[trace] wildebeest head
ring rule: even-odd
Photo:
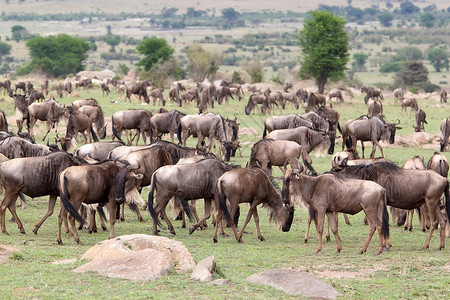
[[[283,180],[283,184],[281,193],[282,197],[282,200],[284,204],[288,204],[288,202],[290,206],[294,206],[295,199],[293,198],[297,195],[299,195],[300,194],[295,191],[296,186],[291,184],[292,179],[294,178],[299,179],[304,169],[302,165],[301,164],[299,169],[295,169],[287,170],[284,176]],[[297,202],[301,203],[301,200]]]
[[[389,135],[389,143],[392,144],[395,142],[395,134],[397,129],[402,129],[402,127],[399,127],[396,125],[400,124],[400,120],[399,119],[397,123],[385,123],[385,127],[387,132]]]
[[[140,186],[144,175],[135,173],[133,170],[141,168],[139,167],[141,166],[133,167],[127,163],[125,166],[122,166],[117,176],[117,181],[115,193],[115,199],[119,205],[125,202],[144,205],[145,204],[140,195],[138,191]],[[122,164],[122,162],[117,162],[115,163]]]

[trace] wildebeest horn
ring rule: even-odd
[[[400,120],[398,118],[397,120],[398,122],[394,125],[396,125],[400,124]]]
[[[135,165],[129,164],[127,167],[127,169],[131,171],[136,170],[140,168],[140,164],[138,163],[137,162],[137,167],[133,166]]]

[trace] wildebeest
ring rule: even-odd
[[[30,98],[30,102],[45,100],[44,92],[42,91],[33,89],[30,93],[29,98]]]
[[[442,138],[440,141],[440,150],[441,152],[445,151],[446,146],[450,137],[450,119],[448,118],[444,119],[443,119],[440,125],[440,130],[442,137]]]
[[[273,116],[265,119],[264,123],[263,138],[269,133],[274,130],[281,129],[295,128],[297,127],[304,126],[312,128],[319,128],[314,122],[304,118],[302,116],[295,114],[289,114],[282,116]],[[322,117],[316,116],[320,119]]]
[[[148,104],[150,100],[147,91],[147,87],[154,85],[149,81],[147,80],[143,80],[145,81],[140,81],[131,85],[127,87],[125,103],[127,99],[131,102],[131,95],[134,94],[138,95],[140,100],[142,96],[143,97],[146,104],[147,103]]]
[[[8,132],[8,123],[6,115],[4,111],[2,110],[0,110],[0,131]]]
[[[151,91],[149,96],[152,98],[153,98],[153,104],[154,106],[157,100],[161,101],[160,102],[160,105],[165,106],[165,104],[166,100],[164,98],[163,91],[162,89],[154,88]]]
[[[242,88],[241,84],[237,83],[229,82],[225,80],[222,80],[220,84],[220,86],[224,87],[235,88],[238,90],[240,90],[244,96],[244,92]]]
[[[86,79],[82,79],[75,82],[75,88],[78,89],[78,87],[83,87],[84,90],[88,90],[89,88],[92,84],[92,80],[89,78],[84,78]]]
[[[81,113],[89,117],[91,121],[95,126],[97,134],[100,139],[104,139],[106,136],[106,132],[107,124],[105,124],[105,122],[102,108],[99,106],[83,105],[77,110]]]
[[[266,114],[267,110],[270,110],[270,108],[267,95],[259,94],[253,94],[249,96],[249,99],[247,104],[245,108],[245,114],[249,116],[252,111],[257,105],[261,105],[261,112],[262,114]]]
[[[363,180],[351,179],[347,179],[334,174],[324,174],[317,177],[313,177],[301,174],[301,170],[288,170],[284,176],[282,193],[284,202],[289,201],[296,200],[309,204],[309,209],[310,217],[315,220],[316,228],[319,241],[315,254],[322,250],[322,237],[324,226],[324,218],[326,214],[336,241],[338,253],[342,248],[340,238],[338,234],[338,226],[333,212],[340,212],[353,215],[363,210],[367,217],[369,225],[369,233],[366,241],[359,253],[364,253],[367,249],[374,232],[378,231],[379,242],[377,254],[381,253],[384,247],[388,247],[389,233],[388,213],[386,207],[386,192],[384,188],[374,182]]]
[[[430,170],[415,170],[403,169],[390,162],[380,162],[369,165],[349,166],[333,169],[333,171],[345,177],[356,178],[375,181],[386,189],[387,201],[387,205],[403,209],[411,210],[419,207],[425,203],[428,209],[429,218],[431,225],[429,234],[422,249],[428,249],[431,238],[432,237],[437,223],[436,218],[441,228],[441,239],[439,249],[445,248],[445,228],[446,222],[439,210],[439,203],[441,195],[445,194],[447,215],[450,213],[449,184],[447,180],[435,172]]]
[[[316,110],[316,114],[325,119],[328,123],[332,125],[332,129],[331,129],[335,134],[337,130],[341,131],[340,125],[339,123],[340,117],[340,113],[336,110],[329,106],[321,106]],[[313,118],[312,121],[318,123],[323,124],[323,122],[319,119],[318,121],[313,114]],[[304,117],[307,118],[309,113],[301,115]],[[322,127],[318,127],[319,129],[324,130],[326,130]]]
[[[395,131],[402,128],[397,126],[400,122],[399,119],[397,124],[392,123],[388,123],[377,117],[373,117],[371,118],[361,118],[346,122],[342,128],[343,142],[343,149],[346,143],[349,150],[356,150],[356,144],[359,139],[361,141],[362,151],[362,156],[364,159],[364,141],[371,141],[373,146],[370,158],[374,158],[376,149],[377,146],[381,152],[383,158],[384,156],[383,148],[379,143],[380,139],[388,140],[391,145],[395,142]]]
[[[109,97],[110,90],[107,84],[103,83],[102,82],[100,86],[101,88],[103,97],[105,97],[105,93],[107,97],[108,95]]]
[[[251,84],[253,85],[249,85],[247,89],[249,91],[247,92],[257,93],[257,94],[261,93],[261,86],[255,85],[257,84]]]
[[[18,129],[18,133],[22,132],[23,125],[23,121],[28,118],[28,107],[31,103],[29,97],[28,99],[25,95],[17,94],[13,94],[10,91],[9,96],[14,99],[14,107],[16,122]]]
[[[4,88],[4,96],[7,92],[8,93],[12,91],[11,88],[11,83],[9,79],[6,79],[6,80],[2,82],[1,80],[0,83],[0,89]]]
[[[312,162],[307,152],[303,150],[303,147],[294,141],[263,139],[254,144],[252,148],[249,163],[249,167],[257,166],[259,165],[263,170],[267,170],[271,176],[272,172],[272,166],[278,166],[284,175],[285,171],[282,167],[285,167],[288,162],[292,169],[299,169],[299,165],[298,160],[301,156],[304,160],[308,159],[310,164]]]
[[[190,229],[190,235],[211,216],[211,203],[214,198],[216,182],[219,177],[224,173],[232,169],[234,166],[216,159],[204,159],[192,164],[187,164],[164,166],[155,171],[152,176],[150,192],[148,198],[148,208],[153,221],[153,233],[158,236],[157,225],[162,226],[157,217],[160,214],[166,222],[171,233],[175,235],[175,231],[165,212],[165,208],[172,197],[176,197],[186,201],[204,198],[205,202],[205,216]],[[156,188],[156,204],[153,208],[153,199]]]
[[[364,101],[367,105],[368,100],[378,98],[383,100],[384,98],[382,93],[380,89],[372,87],[361,86],[361,92],[366,93],[366,95],[364,99]]]
[[[29,97],[30,96],[32,91],[34,90],[34,88],[33,84],[29,81],[27,81],[26,86],[26,93]]]
[[[169,133],[171,142],[174,142],[174,135],[177,131],[180,124],[180,119],[186,115],[176,110],[171,110],[173,111],[162,113],[154,114],[150,119],[150,124],[152,127],[153,135],[151,140],[158,138],[161,134]]]
[[[99,105],[96,99],[90,98],[86,99],[77,100],[72,102],[72,106],[74,110],[78,109],[83,106],[87,105],[94,106],[99,106]]]
[[[447,103],[447,91],[444,89],[443,88],[440,94],[440,102],[443,103]]]
[[[401,101],[401,105],[402,109],[401,112],[405,111],[406,114],[406,108],[409,107],[410,107],[410,115],[412,110],[418,110],[418,105],[416,100],[414,99],[416,98],[407,98],[402,100]]]
[[[322,94],[316,93],[311,93],[308,98],[308,101],[307,105],[308,109],[312,109],[314,110],[318,108],[320,106],[325,106],[326,104],[326,96]]]
[[[400,86],[400,88],[395,89],[393,92],[394,97],[400,101],[402,101],[404,99],[404,95],[403,90]]]
[[[413,126],[416,132],[419,132],[424,131],[424,124],[428,124],[426,120],[426,113],[422,109],[418,109],[414,111],[415,114],[416,126]]]
[[[23,225],[16,213],[15,203],[20,192],[33,198],[49,195],[49,204],[47,213],[34,227],[33,231],[36,235],[39,228],[42,224],[53,212],[56,199],[59,194],[58,189],[58,174],[69,166],[80,165],[85,162],[69,153],[61,151],[44,156],[19,158],[9,160],[0,164],[0,183],[5,189],[5,196],[0,206],[1,224],[2,233],[8,234],[5,225],[5,212],[8,207],[19,228],[21,233],[25,233]]]
[[[182,101],[180,97],[180,91],[185,91],[186,89],[181,83],[177,82],[175,87],[171,88],[169,91],[169,98],[170,100],[178,103],[181,108],[182,102]]]
[[[28,157],[41,156],[46,155],[56,150],[56,149],[51,147],[47,145],[35,144],[18,136],[9,136],[0,141],[0,153],[6,156],[10,159],[17,158]]]
[[[46,128],[47,130],[42,139],[44,141],[51,129],[56,127],[57,123],[64,117],[66,120],[69,116],[69,113],[66,107],[60,104],[54,99],[50,99],[41,103],[33,103],[28,106],[27,128],[31,136],[34,137],[33,127],[38,120],[42,121],[46,121]]]
[[[108,158],[108,154],[114,149],[116,148],[124,145],[124,143],[119,141],[107,141],[105,142],[97,142],[83,145],[79,148],[76,150],[75,155],[79,156],[79,157],[83,158],[89,155],[92,158],[96,160],[100,161],[104,160]]]
[[[382,102],[378,100],[373,100],[371,98],[368,102],[368,114],[367,114],[369,118],[376,116],[383,116],[383,107]]]
[[[144,202],[138,192],[139,187],[143,176],[140,174],[135,174],[132,167],[119,161],[103,161],[96,164],[69,167],[59,174],[58,185],[61,200],[64,206],[60,210],[58,218],[58,244],[62,245],[61,232],[61,225],[66,212],[69,212],[71,216],[69,217],[75,241],[79,244],[81,244],[75,224],[75,220],[85,224],[85,220],[79,215],[78,211],[82,203],[90,204],[97,203],[107,203],[110,216],[110,229],[109,238],[115,238],[114,227],[116,217],[117,205],[122,204],[124,202],[144,205]]]
[[[86,131],[89,138],[89,143],[92,143],[92,139],[95,142],[100,142],[95,132],[92,127],[92,122],[90,118],[79,111],[75,111],[70,114],[68,120],[66,131],[66,135],[65,138],[73,138],[76,143],[78,132],[82,135],[84,140],[84,144],[88,143],[87,142]]]
[[[216,207],[220,207],[220,211],[216,220],[214,237],[212,241],[217,242],[217,230],[220,224],[222,232],[224,235],[221,220],[224,217],[226,221],[230,224],[237,241],[242,243],[242,237],[246,226],[253,215],[256,226],[257,234],[259,240],[264,241],[265,239],[260,232],[257,208],[259,204],[270,207],[276,220],[278,229],[282,229],[283,232],[289,232],[294,216],[294,206],[288,201],[282,199],[281,192],[274,182],[268,176],[263,170],[257,167],[251,168],[240,168],[229,171],[223,174],[217,181],[216,188],[215,201]],[[249,203],[250,207],[245,221],[239,233],[237,232],[232,215],[233,217],[240,203]],[[230,210],[228,210],[227,201],[230,203]]]
[[[301,88],[296,91],[296,95],[300,100],[301,98],[303,102],[306,103],[308,99],[308,91],[305,89]]]
[[[22,90],[25,95],[26,93],[26,86],[25,82],[17,82],[16,84],[15,82],[14,88],[14,92],[17,92],[18,89]]]
[[[339,89],[335,89],[337,88],[333,89],[327,94],[327,95],[331,102],[332,101],[334,97],[335,98],[342,102],[344,101],[344,99],[342,95],[342,91]]]
[[[266,139],[287,140],[294,141],[301,145],[306,152],[309,153],[313,150],[319,151],[328,147],[328,154],[333,154],[334,150],[335,140],[335,136],[334,132],[330,131],[324,132],[318,131],[305,127],[298,127],[291,129],[285,129],[275,130],[265,136]]]
[[[137,133],[135,134],[137,135],[136,146],[138,143],[141,134],[145,144],[147,141],[146,134],[152,135],[152,130],[150,122],[152,115],[149,111],[142,109],[130,109],[128,110],[115,112],[112,116],[112,123],[113,139],[117,138],[122,141],[121,136],[123,130],[136,129]],[[128,145],[132,144],[132,139],[131,141],[127,134]]]

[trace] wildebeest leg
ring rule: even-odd
[[[259,222],[259,217],[257,212],[257,208],[255,207],[253,214],[253,216],[255,223],[257,231],[258,237],[260,241],[265,241],[265,239],[262,235],[260,231]]]
[[[408,210],[407,213],[406,224],[405,222],[404,230],[407,230],[412,231],[412,223],[413,221],[414,209],[410,210]]]
[[[210,218],[211,214],[211,205],[212,199],[210,198],[205,198],[204,201],[204,216],[199,222],[197,218],[197,223],[192,227],[190,228],[189,232],[190,236],[198,227],[205,225],[205,221]],[[196,217],[198,218],[198,214]]]
[[[66,221],[67,221],[67,212],[61,202],[61,207],[58,214],[58,228],[57,239],[58,245],[62,245],[63,244],[61,236],[61,230],[63,219]],[[66,224],[65,224],[66,226],[68,225]],[[68,230],[67,228],[66,230]]]
[[[49,198],[48,210],[45,216],[36,224],[34,229],[33,230],[33,231],[36,235],[38,231],[41,226],[46,219],[53,214],[54,209],[57,197],[58,196],[50,195]]]
[[[1,229],[3,234],[9,235],[9,234],[6,229],[5,218],[6,209],[8,208],[10,211],[14,219],[21,230],[21,233],[25,233],[23,226],[17,215],[15,211],[15,203],[18,195],[18,191],[16,192],[6,191],[5,189],[5,196],[0,206],[1,224]],[[12,211],[12,206],[14,206],[13,210]]]
[[[308,242],[309,234],[310,227],[312,220],[310,216],[308,216],[308,223],[306,233],[304,239],[304,243],[307,243]]]
[[[157,217],[160,213],[163,218],[168,226],[168,230],[169,229],[171,234],[175,235],[176,234],[173,226],[166,214],[165,209],[171,197],[172,196],[167,197],[166,194],[164,197],[159,195],[157,197],[157,203],[154,209],[155,214]],[[158,235],[156,222],[153,222],[153,231],[155,235]]]
[[[331,231],[332,231],[335,237],[336,242],[337,246],[336,252],[339,253],[342,249],[341,241],[338,233],[337,214],[338,213],[332,212],[328,212],[326,213],[328,220],[328,227],[331,227]]]
[[[115,215],[116,217],[117,206],[117,202],[116,204],[115,199],[110,199],[110,201],[108,203],[108,207],[110,215],[110,228],[109,239],[111,239],[115,237],[114,227],[116,220]]]
[[[251,204],[245,221],[238,235],[236,238],[239,243],[242,243],[242,237],[246,226],[249,222],[251,218],[254,213],[255,208],[256,210],[256,205],[253,204],[257,201],[254,200]],[[232,226],[234,226],[234,221],[233,224]]]
[[[350,222],[348,217],[347,214],[344,213],[343,215],[345,220],[345,223],[350,226],[352,225],[351,222]]]
[[[436,215],[438,200],[428,199],[430,198],[425,198],[425,203],[427,207],[430,221],[430,229],[429,234],[422,249],[422,250],[429,249],[429,244],[430,242],[435,229],[436,217]]]
[[[323,234],[324,222],[325,212],[323,211],[317,211],[317,221],[316,219],[314,220],[315,222],[318,239],[318,245],[316,250],[315,251],[316,254],[322,250],[323,244]]]
[[[436,212],[436,213],[440,228],[440,245],[438,249],[439,250],[441,250],[445,248],[446,227],[447,223],[448,225],[448,220],[446,220],[440,210],[439,205],[437,205]]]
[[[19,229],[22,234],[25,234],[25,231],[23,225],[18,216],[16,212],[16,208],[15,201],[14,201],[12,202],[11,202],[8,208],[12,215]]]

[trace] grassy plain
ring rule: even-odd
[[[92,273],[79,274],[70,271],[85,262],[78,260],[87,249],[108,237],[107,231],[89,235],[84,231],[79,234],[84,245],[76,245],[71,237],[63,235],[64,246],[58,246],[56,242],[57,219],[56,212],[42,226],[37,236],[32,233],[32,227],[45,213],[48,201],[46,197],[30,200],[25,210],[19,209],[18,213],[24,224],[27,235],[21,235],[14,224],[6,223],[10,236],[0,235],[0,245],[14,246],[18,250],[5,262],[0,264],[1,299],[23,298],[30,299],[67,298],[145,298],[166,299],[170,297],[181,297],[185,299],[225,299],[230,298],[245,299],[290,298],[287,294],[272,288],[245,282],[246,276],[273,268],[291,268],[316,274],[340,292],[343,298],[374,299],[436,298],[450,298],[450,268],[448,247],[440,252],[435,250],[438,246],[438,233],[433,236],[430,250],[420,251],[426,236],[420,229],[416,218],[413,232],[407,232],[391,223],[391,238],[393,245],[391,251],[374,257],[378,240],[375,236],[366,254],[362,255],[357,254],[365,239],[368,228],[363,226],[363,213],[350,217],[353,226],[348,226],[341,220],[340,234],[343,242],[343,251],[339,254],[335,253],[334,237],[331,243],[326,243],[322,252],[314,256],[317,240],[313,226],[310,240],[306,245],[303,241],[306,227],[307,213],[297,206],[291,232],[284,233],[269,224],[266,210],[260,209],[261,229],[266,241],[261,243],[257,238],[253,220],[248,224],[243,244],[238,244],[233,237],[219,237],[219,244],[212,243],[212,228],[195,232],[192,236],[175,220],[176,236],[172,236],[168,231],[162,230],[161,235],[180,241],[186,246],[197,262],[209,255],[215,255],[219,272],[215,276],[227,278],[232,282],[223,286],[211,286],[189,279],[190,274],[172,274],[153,282],[133,282],[124,280],[104,278]],[[236,156],[231,162],[244,166],[250,155],[251,144],[259,140],[262,132],[264,116],[257,113],[245,117],[244,108],[248,93],[241,103],[233,100],[212,110],[224,116],[237,116],[241,128],[252,127],[258,131],[258,136],[240,135],[243,157]],[[420,155],[427,161],[435,150],[436,145],[426,145],[422,147],[389,146],[384,149],[386,157],[400,164],[414,155]],[[449,114],[448,106],[441,107],[436,100],[419,100],[419,106],[427,112],[426,132],[438,134],[440,121]],[[401,136],[407,138],[413,133],[413,116],[400,112],[400,105],[387,95],[384,107],[388,120],[400,119],[403,129],[397,132]],[[116,234],[151,233],[150,215],[144,212],[146,223],[140,223],[131,212],[127,209],[126,222],[116,223]],[[88,93],[80,92],[80,98],[91,96],[99,100],[107,118],[115,111],[142,106],[135,103],[125,105],[121,99],[118,104],[112,104],[110,100],[117,99],[114,91],[110,98],[102,98],[101,93],[97,88]],[[367,113],[361,96],[356,96],[354,102],[334,103],[334,107],[341,113],[341,122]],[[317,157],[312,154],[314,168],[321,172],[329,170],[331,156]],[[12,116],[12,104],[8,98],[0,105]],[[196,113],[196,108],[192,105],[178,109],[185,113]],[[53,264],[54,261],[75,258],[75,262],[64,264]],[[290,107],[285,111],[277,111],[273,114],[284,114],[295,111]],[[42,135],[44,124],[39,123],[38,140]],[[64,98],[60,101],[68,105],[72,99]],[[147,198],[148,188],[143,190],[143,199]],[[151,105],[143,107],[150,110],[159,107]],[[340,150],[341,144],[338,140],[335,151]],[[201,213],[203,205],[199,201],[198,208]],[[246,205],[242,205],[244,215],[247,209]],[[167,109],[175,109],[172,103]],[[193,144],[195,140],[190,138],[189,143]],[[59,126],[63,132],[64,124]],[[282,173],[275,171],[277,177]]]

